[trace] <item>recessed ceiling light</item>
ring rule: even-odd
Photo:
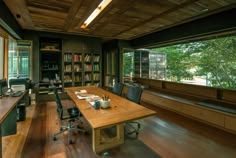
[[[97,17],[108,4],[111,4],[109,3],[113,0],[102,0],[102,1],[92,13],[85,21],[81,26],[81,28],[85,29],[93,20]]]

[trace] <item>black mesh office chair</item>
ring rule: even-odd
[[[117,95],[121,96],[123,88],[123,84],[118,82],[116,82],[112,90],[113,93]]]
[[[79,117],[81,117],[81,115],[79,109],[76,107],[66,108],[68,109],[63,108],[61,101],[58,94],[58,89],[55,87],[53,87],[53,89],[57,106],[57,110],[59,117],[60,121],[64,121],[65,120],[69,123],[65,126],[61,126],[60,128],[60,132],[57,133],[53,135],[53,140],[56,140],[56,136],[59,134],[64,133],[62,132],[68,131],[68,140],[69,144],[72,144],[71,136],[72,130],[81,131],[85,133],[86,131],[84,129],[80,128],[78,124],[71,124],[77,120],[79,121]]]
[[[9,89],[8,86],[6,79],[1,79],[0,82],[0,95],[1,97],[5,96],[5,94],[8,90]]]
[[[136,102],[134,103],[140,104],[141,97],[142,93],[142,88],[138,86],[129,86],[128,89],[126,97],[131,101]],[[133,130],[129,131],[128,132],[129,136],[130,135],[134,133],[135,133],[137,137],[139,133],[139,130],[141,126],[139,122],[131,121],[133,122],[129,122],[125,124],[130,127],[129,130],[130,128]]]

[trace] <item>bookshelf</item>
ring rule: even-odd
[[[93,57],[93,64],[92,68],[93,72],[92,81],[93,79],[93,84],[99,86],[101,77],[100,74],[101,76],[100,69],[100,54],[94,54]]]
[[[72,86],[73,77],[73,73],[71,72],[73,72],[72,67],[73,69],[73,54],[71,53],[64,53],[64,57],[63,55],[64,61],[64,75],[63,79],[64,87]]]
[[[59,88],[61,90],[62,90],[61,73],[61,52],[62,54],[61,47],[61,41],[60,39],[44,38],[40,38],[39,42],[40,62],[39,60],[40,66],[40,73],[39,78],[40,76],[39,83],[39,94],[51,94],[52,92],[51,88],[52,84],[53,84]]]
[[[83,62],[82,57],[84,56],[80,53],[74,53],[73,56],[73,65],[74,63],[73,68],[74,75],[73,77],[74,85],[72,86],[81,86],[82,84],[82,60]]]
[[[100,58],[100,54],[98,53],[81,53],[77,52],[65,51],[63,55],[63,66],[64,64],[63,71],[63,79],[64,77],[63,83],[64,87],[78,86],[87,85],[100,85],[100,63],[101,65]]]

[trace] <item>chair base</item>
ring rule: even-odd
[[[130,129],[127,129],[128,133],[127,131],[128,136],[129,135],[131,135],[135,133],[135,136],[138,137],[139,131],[140,127],[141,129],[141,124],[138,122],[129,122],[125,124],[129,126],[129,128],[133,129],[130,131],[128,131]],[[134,125],[134,124],[137,126],[136,128]]]
[[[61,126],[60,128],[60,132],[54,134],[53,136],[53,140],[55,141],[57,140],[56,136],[60,134],[66,132],[64,131],[68,131],[68,143],[71,144],[74,142],[71,140],[71,135],[72,131],[78,131],[86,133],[86,130],[81,128],[78,124],[72,125],[72,122],[74,122],[74,120],[70,120],[69,122],[68,120],[68,125],[66,126]]]

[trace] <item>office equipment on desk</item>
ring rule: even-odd
[[[155,114],[156,112],[154,111],[139,105],[125,98],[124,98],[98,87],[92,86],[83,86],[79,87],[75,87],[65,88],[65,92],[69,95],[81,112],[91,127],[93,133],[92,144],[93,152],[98,153],[111,148],[115,147],[124,143],[124,123],[130,121],[150,116]],[[101,109],[103,108],[98,109],[90,108],[91,106],[84,100],[80,100],[74,92],[81,89],[85,89],[88,93],[93,94],[99,96],[107,95],[110,99],[110,109]],[[104,136],[104,129],[111,127],[116,128],[116,135],[111,138],[107,136]],[[129,108],[126,107],[129,106]]]
[[[26,90],[26,86],[24,85],[11,85],[10,87],[13,92],[23,91]]]
[[[23,93],[23,91],[17,91],[13,92],[11,96],[14,97],[18,97],[22,95]]]
[[[9,80],[9,88],[11,89],[11,93],[9,95],[13,97],[17,97],[22,95],[25,90],[26,94],[25,94],[23,99],[22,99],[18,105],[21,106],[19,105],[23,106],[23,103],[25,107],[26,105],[26,107],[30,105],[29,87],[30,81],[30,80],[26,78],[13,78]]]
[[[26,78],[11,78],[13,79],[9,79],[9,87],[14,91],[21,91],[28,90],[29,88],[29,82],[30,80]]]

